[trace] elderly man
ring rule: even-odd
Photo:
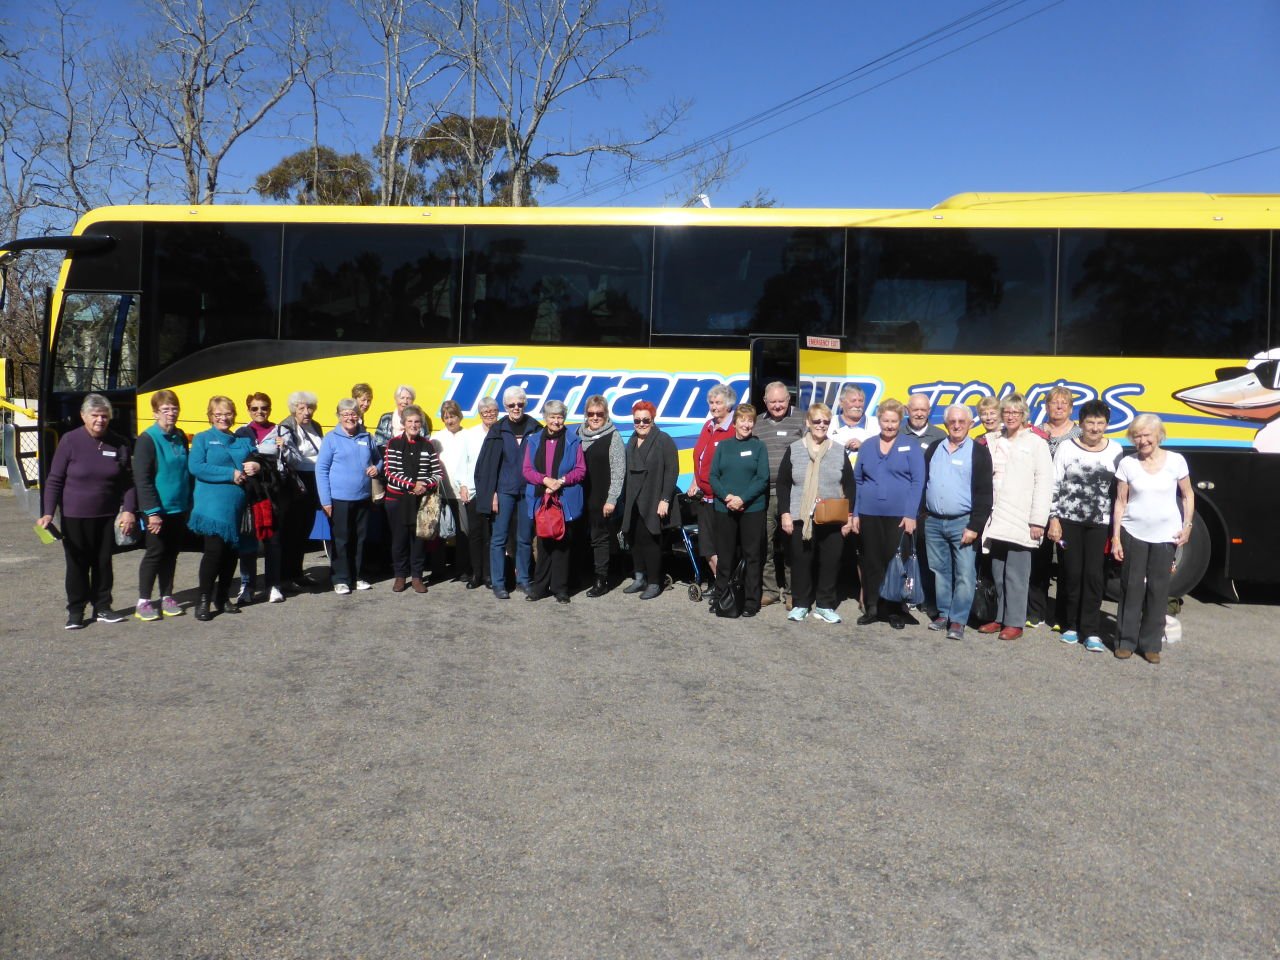
[[[792,414],[790,390],[783,382],[776,381],[767,385],[764,392],[765,415],[757,420],[754,433],[765,444],[769,465],[769,492],[765,518],[765,536],[761,606],[767,606],[785,598],[788,594],[785,566],[786,547],[779,521],[779,514],[776,491],[778,473],[784,454],[792,443],[803,435],[805,428],[803,419]]]
[[[861,388],[848,383],[841,391],[840,400],[840,413],[831,427],[829,435],[831,440],[845,449],[852,462],[863,440],[878,434],[878,428],[874,423],[869,427],[865,416],[866,394]]]
[[[903,427],[901,435],[905,438],[914,439],[924,450],[948,435],[946,431],[935,425],[930,424],[931,404],[927,395],[917,392],[909,397],[907,403],[907,422]]]
[[[687,493],[690,498],[696,498],[699,504],[697,514],[699,530],[698,542],[699,554],[707,561],[713,585],[717,571],[717,555],[713,531],[715,513],[714,498],[710,481],[710,472],[715,451],[720,442],[734,435],[734,419],[733,412],[737,399],[736,391],[726,384],[718,384],[708,390],[707,399],[710,416],[702,429],[696,442],[693,455],[694,479]],[[707,593],[714,598],[714,587]]]
[[[975,544],[990,515],[993,498],[993,472],[990,449],[968,437],[974,421],[969,406],[956,404],[947,408],[944,417],[946,436],[930,444],[925,453],[926,481],[924,500],[924,536],[929,564],[935,576],[937,612],[929,626],[931,630],[946,630],[948,639],[962,640],[973,600],[976,580]]]
[[[504,391],[502,400],[507,416],[488,430],[482,443],[475,470],[475,492],[479,510],[492,516],[490,543],[490,575],[493,594],[499,600],[509,599],[510,594],[506,587],[506,547],[514,526],[516,589],[528,594],[531,571],[533,515],[526,507],[526,484],[523,473],[524,453],[522,444],[528,436],[543,427],[540,422],[525,413],[527,395],[520,386],[511,386]]]

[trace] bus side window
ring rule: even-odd
[[[139,297],[135,294],[69,292],[64,295],[53,367],[53,390],[60,392],[106,391],[135,387],[137,382],[137,362]]]

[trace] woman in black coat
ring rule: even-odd
[[[626,478],[624,487],[623,528],[628,533],[636,579],[623,593],[641,593],[641,600],[653,599],[662,593],[662,531],[675,523],[671,500],[678,478],[678,455],[674,441],[655,425],[656,409],[652,402],[641,400],[633,406],[634,431],[626,447]]]

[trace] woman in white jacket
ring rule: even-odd
[[[992,515],[984,534],[984,547],[991,554],[993,575],[998,597],[998,618],[978,628],[984,634],[998,633],[1001,640],[1017,640],[1022,636],[1027,614],[1028,589],[1033,553],[1043,539],[1050,512],[1054,481],[1053,465],[1047,442],[1033,432],[1027,422],[1029,409],[1022,395],[1012,394],[1001,401],[1000,410],[1004,433],[1000,438],[989,434],[994,470],[994,502]]]

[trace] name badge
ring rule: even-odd
[[[740,457],[748,457],[752,456],[753,452],[749,450],[740,452]]]
[[[781,437],[785,437],[790,435],[790,431],[783,430],[779,430],[776,435]]]
[[[117,451],[104,449],[101,452],[104,457],[117,458]]]
[[[901,446],[897,448],[898,452],[909,452],[911,448],[909,444],[905,446]]]
[[[961,459],[952,459],[951,463],[955,466],[963,466],[965,462]]]

